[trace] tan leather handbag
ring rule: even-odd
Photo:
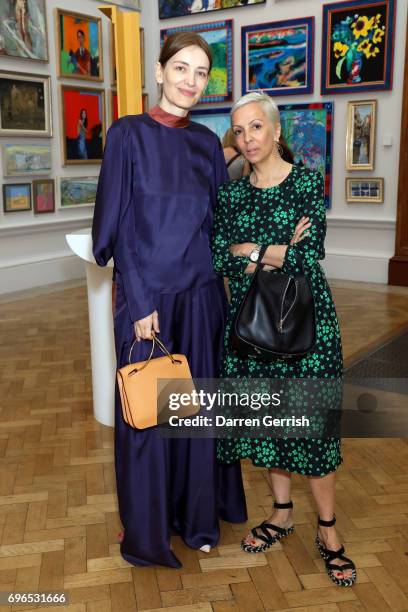
[[[157,337],[153,335],[151,352],[147,360],[134,363],[131,363],[132,350],[137,340],[133,342],[129,352],[129,364],[117,370],[117,378],[121,400],[123,419],[132,427],[138,429],[145,429],[159,424],[168,422],[170,416],[184,417],[193,415],[199,412],[200,406],[191,394],[195,389],[186,355],[176,354],[172,355]],[[152,358],[156,344],[166,356],[156,358]],[[183,399],[183,404],[176,409],[175,407],[178,403],[177,398],[181,394],[188,394],[191,399],[190,404],[186,395]]]

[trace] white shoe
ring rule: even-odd
[[[211,546],[208,544],[202,546],[198,549],[203,552],[208,553],[211,551]]]

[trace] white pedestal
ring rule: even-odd
[[[116,366],[116,360],[113,330],[112,307],[112,270],[113,264],[112,259],[105,268],[97,265],[92,253],[92,246],[91,229],[87,228],[66,235],[67,242],[73,252],[85,261],[87,284],[92,372],[93,402],[94,415],[97,421],[104,425],[114,427],[114,401]]]

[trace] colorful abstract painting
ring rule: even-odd
[[[62,122],[65,164],[79,164],[100,162],[102,158],[105,135],[105,95],[103,90],[98,89],[74,87],[63,85],[61,89],[62,109]]]
[[[98,18],[57,9],[56,17],[57,21],[57,42],[58,72],[59,76],[81,79],[103,81],[102,60],[102,39],[101,20]]]
[[[191,31],[196,32],[205,39],[211,48],[213,56],[213,66],[210,75],[210,79],[200,103],[207,103],[227,101],[232,99],[233,89],[232,41],[233,37],[233,20],[217,21],[217,22],[164,29],[161,30],[161,44],[163,44],[168,36],[177,32],[182,32]]]
[[[69,208],[94,205],[95,201],[98,181],[98,177],[60,177],[60,208]]]
[[[190,112],[191,120],[206,126],[212,131],[222,140],[225,133],[230,127],[230,108],[218,108],[214,109],[196,110]]]
[[[355,0],[350,2],[340,2],[323,5],[323,30],[321,90],[322,94],[333,93],[345,93],[357,91],[388,90],[392,88],[395,6],[395,0],[372,0],[364,2]]]
[[[3,147],[3,168],[4,176],[17,176],[40,175],[49,174],[51,171],[51,150],[49,145],[28,145],[6,144]]]
[[[0,5],[0,55],[4,55],[9,57],[24,58],[35,60],[48,61],[47,34],[45,0],[1,0]]]
[[[328,209],[331,205],[332,145],[333,101],[324,103],[298,104],[279,105],[282,133],[295,158],[295,163],[317,170],[325,177],[325,204]]]
[[[212,11],[225,9],[242,7],[260,4],[265,4],[267,0],[159,0],[159,18],[164,19],[184,16],[199,13],[206,13]]]
[[[261,90],[273,96],[284,95],[304,94],[313,92],[313,56],[314,34],[314,17],[309,17],[300,19],[289,20],[242,27],[242,94],[252,91]]]

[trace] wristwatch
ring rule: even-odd
[[[249,256],[250,261],[254,263],[257,263],[258,261],[261,248],[261,246],[257,245],[251,252]]]

